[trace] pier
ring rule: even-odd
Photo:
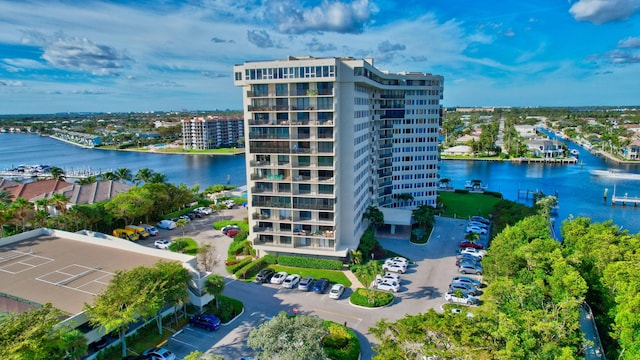
[[[626,193],[624,196],[619,196],[613,195],[611,199],[611,204],[612,206],[618,204],[620,204],[624,206],[629,205],[637,206],[640,202],[640,198],[637,196],[633,197],[629,197]]]
[[[562,158],[528,158],[522,157],[518,158],[512,159],[512,162],[519,163],[524,163],[528,164],[533,163],[556,164],[564,165],[565,164],[578,164],[578,159],[574,157]]]

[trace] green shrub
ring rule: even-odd
[[[368,307],[378,307],[385,306],[391,303],[394,299],[394,295],[390,293],[376,290],[369,290],[361,288],[357,288],[352,294],[350,298],[351,303],[356,305]]]
[[[169,250],[175,252],[179,252],[194,255],[198,252],[198,245],[196,241],[191,238],[177,238],[169,245]]]
[[[484,194],[487,195],[492,196],[497,198],[502,199],[503,196],[501,192],[489,191],[485,191]]]
[[[262,269],[268,265],[263,259],[259,259],[251,262],[238,270],[233,274],[239,279],[245,279],[253,276],[259,272]]]
[[[229,247],[228,251],[228,255],[237,255],[241,253],[243,253],[243,249],[247,246],[251,246],[251,243],[247,240],[239,242],[232,242]]]
[[[233,240],[234,242],[238,242],[246,240],[248,237],[249,233],[247,230],[243,230],[234,236]]]
[[[228,272],[232,274],[239,270],[241,268],[248,264],[252,261],[252,257],[246,257],[236,263],[228,265],[227,266],[226,268]]]
[[[455,193],[468,194],[469,192],[469,190],[465,189],[455,189],[454,191]]]
[[[338,260],[333,260],[313,258],[296,256],[288,256],[282,255],[278,257],[278,264],[284,266],[288,266],[306,268],[322,269],[335,270],[342,270],[343,266],[342,262]]]
[[[238,300],[221,295],[217,297],[217,307],[215,300],[206,305],[205,310],[205,314],[211,314],[216,316],[220,319],[222,323],[227,323],[230,321],[242,312],[244,306],[242,302]]]
[[[277,256],[274,254],[266,254],[262,259],[268,264],[277,264]]]
[[[323,325],[329,331],[329,335],[323,339],[323,346],[325,354],[332,360],[355,360],[359,358],[360,352],[360,346],[359,341],[354,331],[334,322],[324,320]]]

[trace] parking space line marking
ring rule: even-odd
[[[337,316],[349,318],[355,320],[361,321],[362,319],[357,317],[345,314],[329,311],[321,309],[313,309],[313,311],[317,312],[321,312]]]
[[[169,339],[180,343],[191,347],[195,349],[197,349],[199,348],[195,346],[186,342],[176,339],[172,337]]]

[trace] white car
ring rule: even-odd
[[[154,243],[154,247],[160,249],[169,249],[169,247],[171,244],[171,242],[167,240],[155,240]]]
[[[399,291],[400,287],[399,283],[393,280],[389,279],[384,279],[384,280],[381,278],[376,280],[372,283],[372,287],[383,291],[389,291],[394,292],[394,293]]]
[[[383,264],[382,268],[384,271],[388,271],[403,274],[406,272],[407,268],[405,265],[398,263],[390,262],[392,263],[387,263]]]
[[[407,259],[403,257],[392,257],[394,258],[389,258],[385,260],[385,263],[398,263],[403,265],[406,267],[408,267],[409,263]]]
[[[400,284],[401,282],[401,278],[399,274],[397,273],[386,272],[382,277],[383,281],[385,279],[389,279],[397,282]]]
[[[340,299],[345,290],[345,289],[344,285],[340,284],[336,284],[332,286],[329,292],[329,297],[333,299]]]
[[[479,227],[484,229],[488,229],[489,225],[480,222],[470,221],[467,224],[467,226],[472,226]]]
[[[141,225],[149,234],[151,236],[158,236],[159,234],[159,232],[156,227],[149,225]]]
[[[236,204],[234,200],[226,200],[224,203],[228,209],[232,209]]]
[[[462,303],[460,304],[473,305],[478,304],[478,299],[474,297],[467,294],[461,293],[459,293],[459,295],[454,292],[449,292],[445,294],[445,299],[449,302]]]
[[[170,230],[175,229],[177,226],[176,222],[171,220],[162,220],[157,223],[157,227],[161,229],[165,229]]]
[[[288,275],[286,272],[278,272],[271,278],[270,283],[275,284],[282,284]]]
[[[193,210],[199,212],[202,214],[208,215],[212,214],[213,211],[212,208],[208,207],[199,207]]]
[[[469,254],[476,257],[476,258],[481,259],[486,255],[485,251],[470,247],[465,247],[467,248],[462,248],[459,253],[461,255],[465,254]]]
[[[469,233],[471,232],[479,234],[485,234],[487,233],[487,229],[478,227],[479,226],[467,226],[465,231],[467,232],[465,233]]]
[[[290,289],[295,288],[298,284],[300,280],[300,276],[296,274],[291,274],[286,277],[282,283],[283,288],[288,288]]]

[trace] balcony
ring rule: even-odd
[[[270,201],[253,201],[252,204],[253,207],[260,207],[267,208],[265,207],[276,208],[283,208],[290,209],[291,207],[291,203],[282,202]]]

